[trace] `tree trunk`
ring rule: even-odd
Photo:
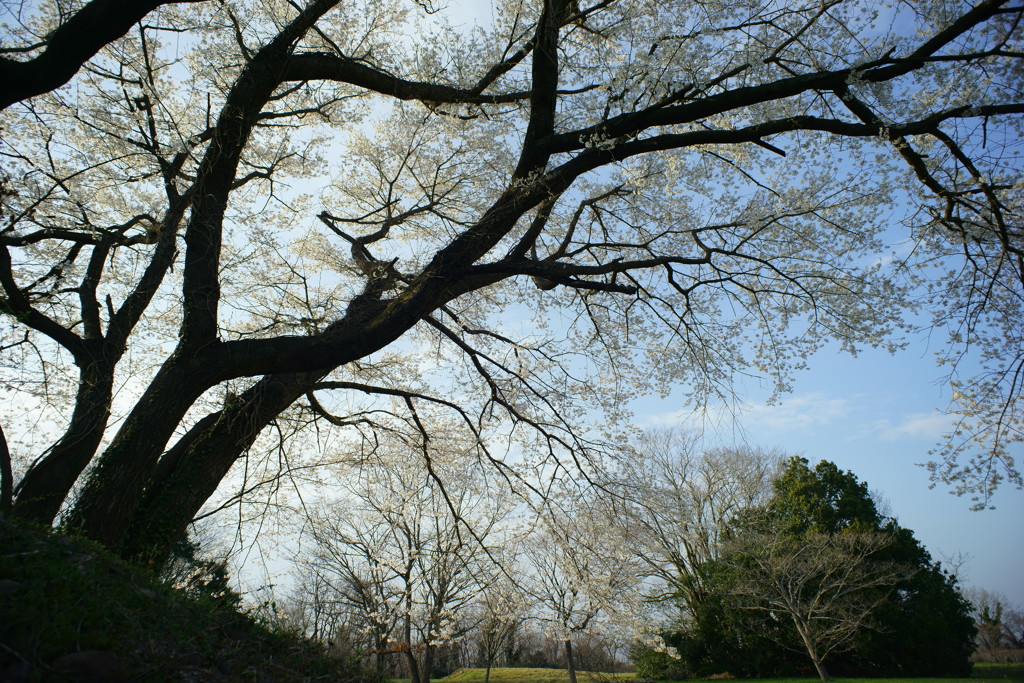
[[[567,659],[567,669],[570,683],[577,683],[575,664],[573,650],[570,639],[566,639],[564,643]]]
[[[222,368],[203,361],[217,347],[220,249],[223,219],[241,155],[261,110],[280,81],[280,74],[297,40],[338,1],[315,0],[250,59],[231,88],[198,171],[185,238],[182,323],[178,348],[159,372],[100,460],[70,515],[67,524],[119,553],[131,518],[137,508],[157,460],[183,417],[202,393],[228,377]]]
[[[20,483],[14,508],[17,515],[44,525],[51,525],[82,472],[95,456],[108,425],[112,401],[113,379],[117,364],[124,355],[129,337],[173,262],[176,251],[176,233],[188,203],[176,196],[163,218],[160,237],[153,257],[133,292],[126,297],[119,311],[109,319],[106,338],[101,333],[95,291],[100,276],[92,274],[83,282],[80,294],[85,310],[88,300],[92,299],[94,321],[85,324],[86,338],[82,340],[81,350],[75,354],[75,362],[80,367],[79,384],[72,418],[64,434],[45,456],[32,465]],[[109,251],[108,243],[101,251],[95,251],[92,258],[102,260]]]
[[[6,438],[1,425],[0,426],[0,511],[5,513],[12,507],[13,499],[13,473],[10,453]]]
[[[822,659],[818,654],[816,644],[814,640],[811,636],[807,626],[794,616],[793,620],[798,632],[813,663],[821,680],[830,682],[832,678],[825,668]]]
[[[410,683],[428,683],[428,681],[424,681],[421,677],[419,666],[414,653],[413,654],[411,643],[406,643],[407,647],[405,651],[406,659],[410,674]]]
[[[423,659],[420,671],[421,680],[425,683],[429,683],[432,674],[434,653],[434,647],[428,643],[424,648]]]
[[[268,375],[219,411],[206,416],[183,436],[158,462],[142,503],[131,521],[122,552],[123,556],[151,566],[160,566],[202,506],[215,491],[232,466],[251,445],[268,423],[311,388],[323,376],[323,372]]]
[[[175,355],[159,372],[98,461],[67,520],[67,526],[103,544],[113,551],[120,552],[131,518],[141,502],[144,488],[152,475],[157,460],[183,417],[202,393],[215,384],[209,380],[210,370],[204,368],[200,355],[184,360]]]
[[[412,601],[409,591],[409,575],[410,569],[407,565],[404,579],[406,590],[406,614],[404,620],[403,630],[404,644],[404,652],[409,669],[410,675],[410,683],[424,683],[421,679],[420,674],[419,665],[414,653],[412,645],[412,625],[411,621]]]
[[[74,410],[69,424],[64,434],[45,456],[32,465],[18,485],[12,511],[16,516],[46,526],[51,525],[72,488],[97,451],[108,423],[112,398],[114,364],[104,359],[83,362],[79,372],[79,382]]]
[[[825,668],[821,660],[816,656],[812,656],[812,660],[814,664],[819,676],[822,681],[832,681],[832,678]]]

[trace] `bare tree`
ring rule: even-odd
[[[343,619],[344,615],[339,608],[341,597],[330,583],[316,571],[300,572],[295,578],[295,582],[290,598],[286,604],[291,610],[290,617],[304,635],[319,642],[332,643],[345,636],[342,630],[349,626]]]
[[[334,614],[363,634],[381,672],[388,653],[402,656],[414,683],[430,681],[436,648],[460,639],[475,626],[471,607],[496,570],[490,565],[499,550],[495,548],[497,527],[508,510],[502,496],[485,493],[475,479],[459,479],[453,476],[447,485],[423,475],[419,466],[393,454],[392,460],[357,477],[349,486],[353,498],[336,502],[314,520],[311,529],[316,548],[302,566],[302,574],[329,588]],[[433,454],[434,471],[451,475],[455,466],[440,453]]]
[[[683,597],[691,609],[706,598],[700,566],[719,558],[725,535],[735,517],[743,511],[759,507],[768,501],[773,491],[772,482],[781,470],[782,453],[754,448],[722,448],[702,450],[698,437],[674,430],[646,432],[635,447],[636,461],[629,474],[634,486],[632,497],[639,503],[633,507],[638,549],[650,576],[659,581],[661,592],[652,596],[657,599]]]
[[[401,612],[401,593],[392,584],[403,575],[400,567],[393,568],[374,558],[384,552],[378,549],[386,541],[374,537],[374,532],[383,532],[380,528],[354,533],[323,529],[323,539],[314,556],[305,562],[299,572],[300,582],[308,586],[309,590],[304,602],[317,605],[316,622],[345,623],[358,634],[358,642],[365,651],[373,654],[375,670],[384,672],[386,655],[392,642]]]
[[[794,626],[803,648],[823,681],[832,680],[823,663],[829,654],[849,647],[857,634],[870,626],[872,612],[887,599],[891,587],[909,576],[910,570],[890,561],[879,560],[876,556],[891,543],[890,537],[882,533],[845,531],[837,534],[810,532],[798,538],[769,532],[746,532],[730,543],[726,561],[734,570],[735,578],[730,587],[733,599],[741,608],[763,612],[770,620],[787,619]],[[777,643],[785,647],[793,647],[785,638],[778,638]],[[777,632],[773,629],[764,633],[771,636]]]
[[[1001,477],[1020,483],[1005,446],[1016,437],[1021,355],[1002,352],[1020,341],[1022,277],[1016,163],[1012,154],[1021,112],[1019,6],[1005,0],[898,5],[891,29],[878,29],[873,1],[754,3],[496,1],[491,24],[475,35],[452,29],[428,2],[408,9],[386,0],[197,3],[141,4],[94,33],[73,30],[94,8],[126,6],[96,0],[69,17],[47,12],[12,18],[8,44],[49,52],[66,38],[82,44],[62,66],[81,70],[66,84],[3,109],[3,224],[0,228],[0,311],[4,313],[5,384],[19,393],[9,411],[47,415],[62,431],[50,444],[28,449],[8,432],[18,469],[13,513],[48,525],[58,519],[125,555],[158,562],[232,469],[282,417],[303,419],[357,451],[392,429],[431,433],[456,422],[494,467],[514,478],[495,443],[529,452],[545,466],[578,476],[617,446],[580,418],[603,408],[608,421],[622,418],[623,398],[677,381],[690,385],[694,401],[729,393],[733,376],[756,369],[787,389],[794,369],[822,343],[891,345],[907,303],[901,275],[942,258],[958,259],[962,273],[935,273],[938,313],[955,322],[951,349],[985,348],[988,382],[961,389],[969,445],[982,455],[965,472],[959,449],[935,473],[986,499]],[[914,249],[889,272],[888,229],[901,221]],[[542,315],[533,323],[511,324],[526,309]]]
[[[987,590],[974,588],[966,590],[966,596],[974,607],[977,630],[977,649],[972,658],[976,661],[1024,661],[1024,610],[1015,607],[1003,596]]]

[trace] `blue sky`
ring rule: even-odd
[[[971,511],[971,500],[950,495],[949,488],[941,484],[932,489],[924,464],[950,422],[940,411],[948,405],[950,390],[942,382],[926,337],[912,339],[906,350],[894,355],[874,350],[863,351],[855,359],[828,347],[809,360],[810,369],[797,377],[794,392],[772,407],[764,404],[768,391],[754,380],[736,388],[746,407],[735,425],[729,418],[704,428],[710,446],[742,439],[753,445],[772,447],[816,461],[826,458],[853,472],[890,503],[892,515],[913,531],[937,560],[962,554],[961,578],[963,583],[1003,593],[1018,606],[1024,608],[1024,492],[1004,485],[994,497],[995,510]],[[693,426],[693,414],[683,403],[680,391],[665,399],[644,398],[632,405],[638,426]],[[493,10],[491,0],[456,0],[449,5],[454,23],[489,25]],[[892,28],[896,9],[880,6],[877,26]],[[1016,462],[1024,464],[1024,448],[1016,448]]]
[[[778,405],[765,405],[766,391],[755,382],[737,388],[746,404],[734,424],[729,418],[703,428],[710,443],[721,444],[743,439],[754,445],[772,447],[816,461],[826,458],[853,472],[890,503],[892,513],[904,527],[911,528],[936,559],[951,558],[961,553],[968,559],[961,569],[961,583],[1003,593],[1020,608],[1024,603],[1024,492],[1006,485],[995,493],[994,510],[970,511],[971,500],[952,495],[944,484],[930,490],[928,472],[921,466],[950,421],[941,412],[949,400],[949,388],[938,382],[940,373],[924,339],[918,339],[897,355],[868,350],[853,358],[829,348],[810,358],[809,369],[798,376],[792,394],[784,396]],[[633,406],[640,426],[684,426],[695,424],[693,416],[676,396],[664,400],[644,399]],[[1023,460],[1017,448],[1017,463]]]

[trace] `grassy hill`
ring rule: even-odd
[[[60,680],[135,681],[355,681],[347,664],[328,658],[316,644],[271,627],[208,596],[188,595],[165,585],[139,569],[125,564],[93,543],[17,524],[0,517],[0,681]]]

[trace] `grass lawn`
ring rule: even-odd
[[[981,680],[988,681],[1024,681],[1024,663],[979,663],[974,665],[971,681],[977,681]]]
[[[565,683],[569,680],[567,672],[561,669],[539,668],[492,668],[490,678],[491,683]],[[478,669],[461,669],[446,677],[430,680],[445,683],[482,683],[485,679],[485,671],[482,667]],[[577,671],[577,676],[579,683],[595,683],[617,681],[636,681],[634,674],[628,673],[614,674]],[[409,683],[409,679],[391,679],[391,683]]]
[[[1001,664],[983,663],[975,665],[971,678],[967,679],[941,678],[918,678],[896,679],[868,678],[836,678],[837,683],[889,683],[900,681],[911,683],[999,683],[1005,681],[1024,681],[1024,664]],[[494,668],[491,672],[490,681],[497,683],[563,683],[568,681],[568,674],[562,669]],[[484,669],[462,669],[443,679],[434,679],[447,683],[484,683]],[[579,682],[601,683],[615,681],[637,681],[632,674],[613,674],[578,672]],[[775,679],[739,679],[734,683],[813,683],[818,678],[777,678]],[[392,683],[408,683],[408,679],[392,679]]]
[[[495,683],[566,683],[569,679],[567,671],[559,669],[537,668],[495,668],[491,670],[490,682]],[[615,674],[577,671],[577,676],[579,683],[589,682],[622,681],[636,681],[634,674],[629,673]],[[462,669],[441,680],[445,683],[482,683],[485,679],[485,669]]]

